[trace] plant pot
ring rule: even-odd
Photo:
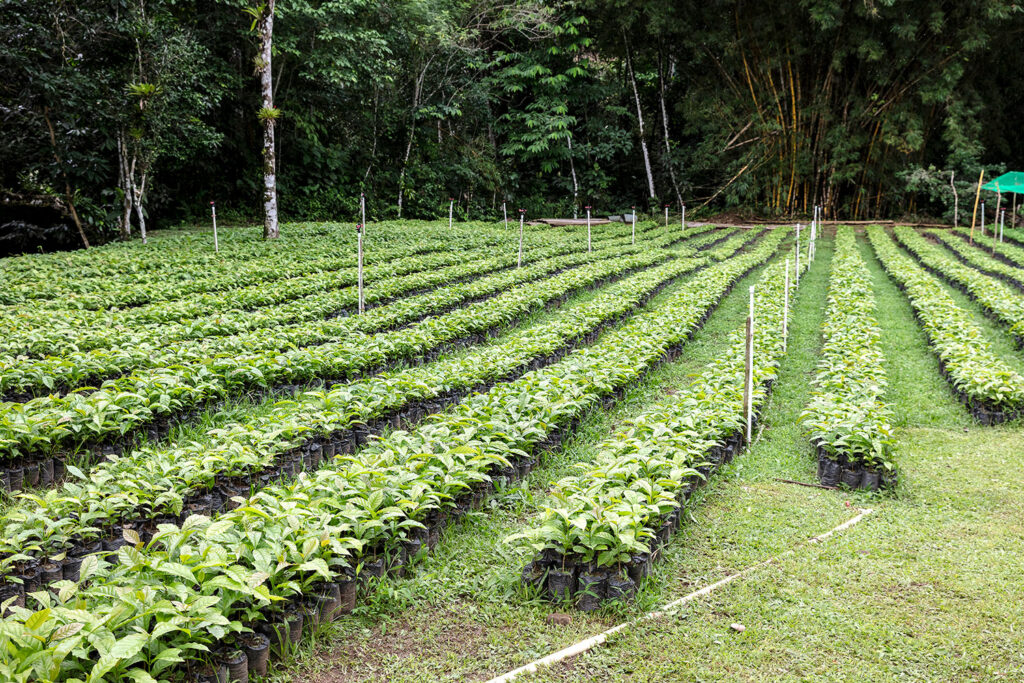
[[[248,683],[248,663],[247,656],[244,650],[240,649],[230,649],[218,655],[218,660],[220,665],[227,668],[227,679],[228,683]]]
[[[315,585],[315,594],[320,604],[320,623],[332,621],[339,612],[341,601],[341,589],[339,583],[329,582]]]
[[[820,479],[821,485],[832,487],[838,486],[840,480],[841,468],[838,462],[829,458],[823,458],[821,468],[822,473]]]
[[[40,568],[40,580],[44,585],[48,585],[64,578],[63,567],[61,563],[57,562],[44,562]]]
[[[226,665],[221,664],[217,665],[207,665],[200,669],[195,680],[199,683],[228,683],[228,669]]]
[[[607,575],[603,573],[581,573],[578,580],[576,608],[584,612],[590,612],[599,608],[606,596],[607,584]]]
[[[51,458],[47,458],[39,464],[39,487],[51,487],[54,483],[54,460]]]
[[[862,472],[860,469],[853,467],[850,467],[841,469],[840,483],[852,489],[859,488],[862,477]]]
[[[24,482],[26,486],[35,488],[39,486],[40,477],[39,466],[39,462],[33,462],[25,465],[23,469],[24,471]]]
[[[358,591],[358,582],[353,578],[345,577],[338,580],[337,584],[339,588],[339,601],[335,616],[350,613],[355,609]]]
[[[576,576],[573,570],[552,569],[548,573],[547,583],[548,593],[551,600],[555,601],[559,601],[571,598],[576,589]]]
[[[521,570],[521,582],[528,587],[534,587],[543,590],[546,576],[545,570],[535,561],[531,561]]]
[[[881,484],[881,474],[882,473],[864,470],[862,480],[860,486],[861,489],[872,491],[878,490]]]
[[[608,578],[606,588],[606,595],[608,600],[622,600],[631,599],[635,594],[637,589],[637,585],[630,577],[623,577],[616,574]]]
[[[79,581],[81,563],[82,565],[83,557],[67,557],[64,561],[62,570],[63,572],[63,579],[66,580],[75,582]]]
[[[25,607],[25,596],[23,588],[20,584],[10,583],[0,584],[0,605],[12,598],[15,598],[11,606]],[[0,617],[5,617],[11,612],[9,607]]]
[[[385,562],[383,558],[377,558],[377,559],[365,561],[362,567],[362,572],[365,577],[370,577],[383,578],[385,574]]]
[[[13,492],[22,490],[24,487],[24,469],[21,467],[13,467],[8,470],[9,485],[8,483],[8,490]]]
[[[267,675],[270,647],[270,639],[264,633],[247,633],[239,636],[239,641],[244,651],[247,662],[247,673],[252,675],[263,676]]]

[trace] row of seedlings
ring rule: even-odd
[[[697,275],[691,287],[679,288],[653,307],[635,314],[622,326],[606,333],[594,345],[574,352],[557,363],[468,398],[445,414],[434,415],[413,432],[398,431],[365,446],[355,458],[337,458],[311,475],[303,473],[288,484],[267,486],[233,510],[212,517],[192,515],[181,525],[163,524],[146,544],[132,536],[109,562],[91,554],[80,566],[80,582],[56,582],[55,591],[32,594],[29,608],[12,607],[0,636],[0,665],[25,676],[61,680],[98,674],[124,678],[148,675],[157,680],[195,679],[204,663],[224,666],[206,653],[226,646],[234,663],[247,654],[241,636],[265,629],[283,644],[300,631],[294,625],[334,613],[354,582],[397,570],[436,540],[438,532],[485,496],[497,476],[521,476],[545,449],[555,447],[586,412],[624,390],[685,341],[732,284],[775,252],[783,237],[775,233],[747,253]],[[58,643],[49,635],[71,632]],[[111,647],[117,642],[130,642],[132,647]]]
[[[998,278],[1018,289],[1024,289],[1024,269],[1010,265],[999,259],[995,258],[994,253],[987,253],[982,250],[983,245],[979,242],[972,246],[958,236],[946,230],[931,229],[922,233],[935,240],[943,246],[961,262],[987,275]]]
[[[567,270],[552,278],[505,291],[492,299],[460,308],[439,317],[429,317],[409,328],[373,335],[353,334],[336,343],[262,355],[220,356],[194,366],[181,366],[123,378],[91,393],[73,393],[61,398],[39,398],[23,404],[7,404],[0,418],[0,451],[8,468],[9,490],[20,489],[16,471],[37,462],[44,471],[87,449],[109,457],[132,447],[138,430],[149,424],[155,429],[149,438],[157,440],[169,431],[172,419],[188,418],[210,402],[256,389],[319,380],[332,383],[374,373],[387,365],[440,349],[461,339],[481,335],[517,315],[533,311],[558,298],[613,276],[654,265],[671,258],[665,251],[653,251]],[[432,301],[443,301],[446,293],[439,289]]]
[[[386,276],[366,287],[364,298],[371,310],[387,305],[385,311],[343,318],[358,301],[358,287],[349,287],[327,295],[304,298],[285,307],[263,309],[258,314],[234,313],[231,318],[241,320],[247,315],[269,324],[252,331],[253,319],[244,324],[249,331],[198,339],[176,340],[177,330],[141,328],[119,332],[127,344],[94,348],[40,358],[7,356],[0,359],[0,392],[10,400],[29,400],[32,396],[67,393],[73,389],[133,371],[192,363],[212,356],[271,351],[326,343],[355,332],[372,332],[413,321],[425,312],[437,315],[439,306],[455,306],[468,298],[491,295],[513,285],[556,273],[563,268],[641,252],[633,247],[600,249],[589,257],[567,254],[563,247],[541,249],[536,262],[524,269],[511,270],[516,258],[492,256],[445,268],[432,268],[422,262],[414,273]],[[440,286],[447,288],[445,302],[428,306],[433,300],[422,296],[436,292]],[[191,335],[205,326],[200,319],[177,324]],[[217,333],[231,323],[219,315]],[[469,289],[450,289],[459,285],[469,285]]]
[[[1024,269],[1024,247],[1007,241],[992,243],[983,245],[989,249],[992,255],[1008,265],[1013,266],[1020,269]],[[953,232],[958,235],[963,239],[971,239],[970,229],[966,228],[955,228]]]
[[[522,542],[535,556],[522,571],[522,581],[550,600],[570,603],[587,612],[598,608],[603,602],[631,598],[681,522],[688,499],[720,465],[730,461],[745,443],[746,324],[731,333],[725,353],[707,366],[687,388],[626,423],[624,428],[598,445],[596,459],[578,465],[581,472],[556,483],[547,506],[530,528],[507,539]],[[778,362],[785,352],[786,284],[795,292],[797,279],[787,277],[788,264],[778,262],[766,268],[756,284],[754,333],[752,415],[760,414],[777,376]]]
[[[22,494],[19,503],[7,509],[0,523],[0,537],[11,541],[0,545],[5,573],[22,582],[28,592],[46,583],[40,576],[73,577],[81,558],[97,549],[97,542],[108,552],[123,545],[122,532],[128,527],[147,540],[159,524],[197,513],[210,513],[231,506],[231,499],[305,467],[315,468],[323,457],[352,454],[373,433],[410,426],[468,395],[555,361],[577,345],[593,343],[600,330],[629,313],[674,280],[706,265],[706,260],[676,260],[609,286],[590,301],[555,312],[549,319],[467,353],[426,365],[346,383],[328,391],[308,392],[291,401],[276,403],[269,414],[215,429],[208,441],[182,444],[168,449],[142,449],[126,457],[108,459],[85,473],[78,471],[61,489],[41,495]],[[46,558],[63,553],[68,559],[61,563],[45,562]],[[33,560],[19,559],[32,549]]]
[[[963,264],[909,228],[897,227],[894,232],[895,239],[910,252],[925,269],[949,283],[980,304],[985,313],[1007,327],[1020,345],[1024,336],[1024,297],[1007,285],[990,276]]]
[[[238,289],[271,282],[282,284],[294,279],[352,268],[357,265],[354,229],[351,234],[333,234],[331,239],[305,238],[297,249],[274,250],[259,256],[248,255],[244,258],[233,258],[226,253],[201,255],[186,250],[181,253],[163,254],[157,263],[120,263],[114,268],[102,268],[109,254],[91,251],[89,265],[95,268],[95,276],[80,275],[80,269],[63,263],[55,272],[46,269],[49,280],[9,283],[11,288],[0,295],[0,312],[4,311],[3,304],[45,308],[100,310],[116,307],[125,308],[178,300],[190,296]],[[450,250],[450,241],[439,228],[425,230],[423,235],[411,242],[409,233],[396,241],[393,235],[376,249],[367,250],[363,263],[374,265],[409,257]],[[483,247],[495,248],[511,241],[491,226],[480,224],[477,231],[464,235],[466,250],[478,250]],[[147,249],[138,250],[131,256],[144,258]]]
[[[880,344],[880,327],[875,318],[876,309],[869,270],[859,252],[852,229],[839,228],[836,235],[825,321],[822,328],[823,345],[814,383],[815,391],[800,419],[817,451],[819,479],[823,485],[876,490],[882,485],[895,486],[897,473],[892,451],[894,439],[890,422],[891,412],[882,399],[886,386],[884,359]]]
[[[1024,378],[993,353],[983,331],[973,320],[971,314],[958,306],[938,281],[899,249],[880,227],[870,227],[866,233],[883,267],[908,298],[933,350],[938,357],[942,374],[950,383],[955,393],[978,421],[987,425],[999,423],[1017,417],[1024,408]]]
[[[104,348],[119,349],[146,343],[157,346],[179,341],[232,334],[290,323],[316,320],[350,313],[355,307],[357,292],[357,271],[348,269],[343,273],[326,276],[323,290],[246,311],[230,307],[202,315],[203,306],[191,307],[187,301],[178,301],[143,309],[113,310],[89,324],[66,315],[56,317],[47,311],[30,313],[17,311],[3,319],[9,333],[0,343],[4,352],[33,356],[50,355]],[[495,255],[493,246],[484,245],[460,254],[436,253],[410,257],[367,268],[363,277],[375,285],[364,292],[370,304],[422,291],[450,282],[458,282],[475,275],[508,270],[517,264],[510,251]],[[530,255],[530,260],[577,254],[579,264],[587,262],[573,244],[555,244]],[[163,319],[154,321],[136,320],[143,312],[153,309]],[[638,247],[623,244],[621,238],[610,243],[636,252]],[[236,293],[231,296],[237,300],[241,295]],[[399,275],[412,276],[399,279]]]

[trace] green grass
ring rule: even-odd
[[[816,263],[795,300],[790,351],[780,367],[780,380],[766,410],[761,438],[711,482],[635,604],[591,615],[572,612],[569,626],[549,625],[544,618],[557,607],[527,598],[515,583],[523,558],[500,540],[529,521],[550,481],[566,473],[620,422],[680,385],[722,348],[728,332],[743,321],[746,282],[737,287],[677,362],[658,369],[611,412],[591,414],[571,441],[523,484],[494,498],[490,512],[474,514],[447,533],[440,547],[409,578],[386,582],[358,615],[331,626],[290,665],[277,668],[277,679],[303,681],[443,681],[486,680],[789,549],[795,551],[664,618],[633,625],[594,651],[520,680],[538,681],[811,680],[1022,680],[1024,665],[1020,644],[1024,620],[1024,548],[1024,471],[1017,455],[1024,446],[1024,431],[1015,426],[976,427],[948,389],[902,294],[892,285],[866,247],[864,252],[873,275],[889,384],[886,399],[895,409],[902,480],[896,495],[841,493],[777,482],[777,478],[814,482],[814,454],[795,421],[809,396],[820,339],[831,245],[822,241]],[[854,516],[860,506],[876,510],[858,525],[816,546],[802,542]],[[729,629],[735,621],[747,627],[742,634]]]

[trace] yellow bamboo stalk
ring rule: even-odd
[[[980,191],[984,176],[984,170],[982,170],[980,174],[976,192],[976,196],[973,210],[969,244],[973,245],[973,237],[977,216],[977,211],[980,198]]]

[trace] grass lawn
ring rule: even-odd
[[[612,411],[592,414],[571,441],[521,484],[491,499],[491,511],[475,513],[447,532],[442,544],[408,578],[385,582],[354,617],[329,626],[288,665],[275,668],[278,681],[484,681],[791,548],[795,551],[666,617],[632,626],[592,652],[521,679],[530,681],[819,680],[1024,680],[1024,577],[1024,472],[1017,454],[1024,449],[1024,431],[1016,424],[993,428],[976,427],[948,389],[902,294],[887,278],[865,244],[861,248],[873,273],[889,381],[888,399],[896,414],[903,479],[896,495],[847,494],[783,483],[776,479],[815,482],[813,452],[795,421],[809,396],[820,339],[831,245],[825,240],[795,302],[791,343],[757,443],[714,478],[635,603],[587,615],[569,609],[570,625],[550,624],[547,617],[559,608],[527,596],[517,585],[525,557],[501,540],[524,526],[542,505],[549,482],[565,475],[623,420],[678,386],[722,348],[729,331],[741,323],[750,276],[735,289],[678,361],[655,372]],[[816,546],[802,542],[855,516],[859,507],[875,510],[864,521]]]

